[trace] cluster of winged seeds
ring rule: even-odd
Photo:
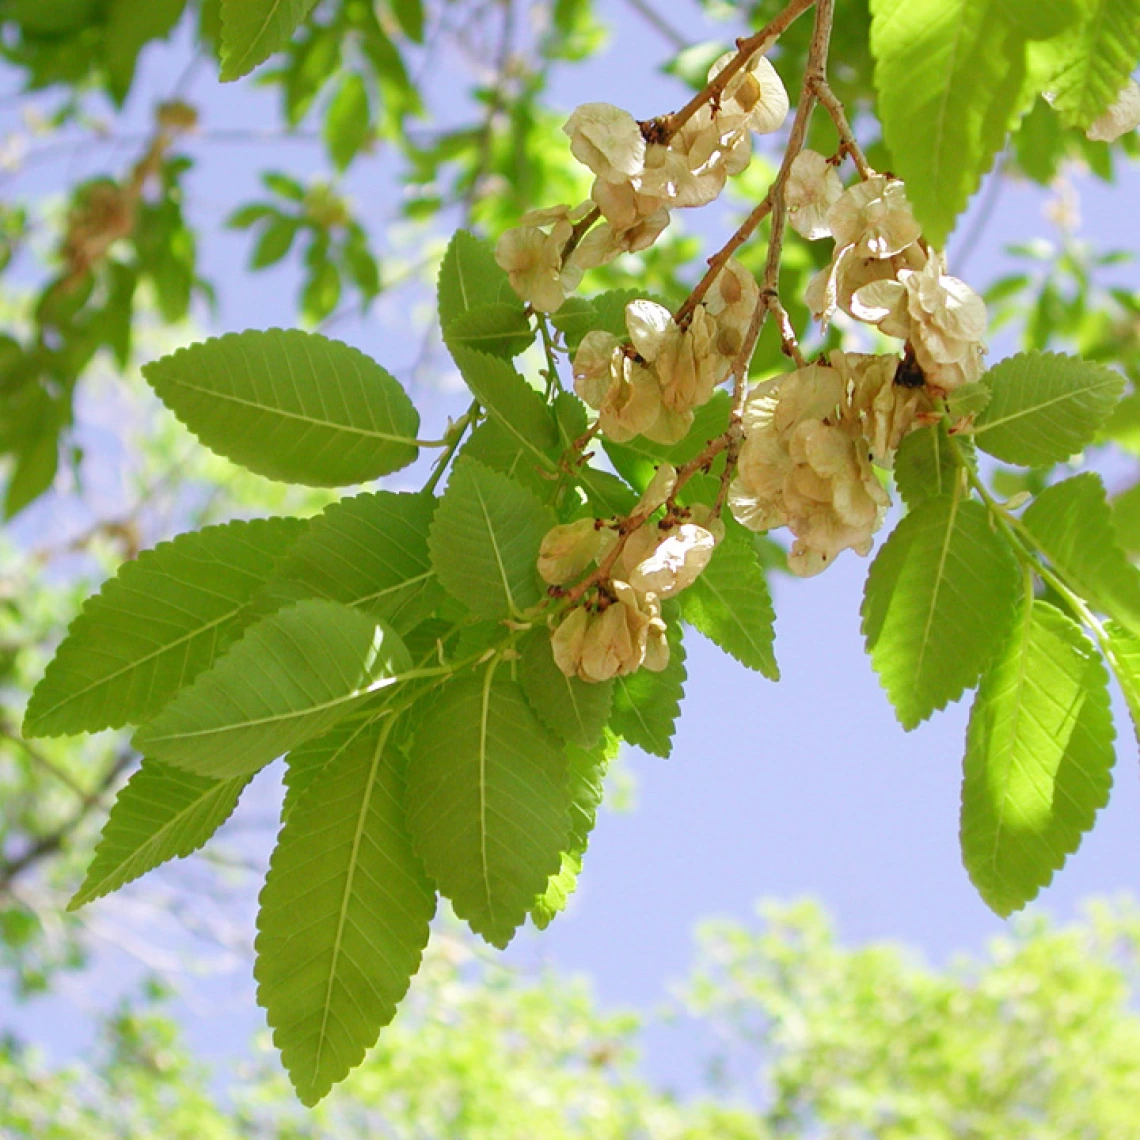
[[[867,555],[890,502],[874,467],[889,468],[903,436],[935,416],[937,402],[982,375],[987,311],[979,295],[947,272],[944,257],[925,243],[900,180],[873,172],[845,189],[837,169],[842,159],[802,149],[790,167],[782,196],[788,222],[804,239],[834,241],[831,262],[812,279],[804,300],[824,326],[840,311],[901,342],[901,353],[862,354],[837,351],[752,388],[737,410],[739,437],[724,477],[732,482],[713,507],[678,505],[679,472],[664,463],[631,516],[610,519],[584,518],[552,528],[543,542],[537,569],[555,596],[568,598],[552,634],[555,659],[564,673],[594,683],[644,668],[664,669],[669,651],[661,605],[699,578],[725,531],[718,514],[724,499],[738,522],[757,532],[787,526],[794,538],[787,562],[799,576],[817,575],[846,548]],[[538,312],[554,312],[578,285],[585,271],[652,244],[668,225],[671,208],[709,204],[751,160],[751,134],[780,130],[790,109],[785,88],[768,59],[755,54],[731,79],[721,94],[673,130],[668,119],[641,123],[619,108],[597,102],[580,106],[565,125],[573,154],[595,174],[590,202],[532,212],[500,239],[495,255],[518,294]],[[618,444],[640,436],[662,445],[676,444],[690,432],[696,412],[732,374],[741,374],[755,316],[764,299],[754,275],[736,260],[726,259],[707,291],[675,315],[652,300],[637,300],[626,306],[626,338],[599,329],[584,336],[572,360],[575,391],[598,414],[596,430]],[[712,66],[711,82],[735,56],[729,52]]]

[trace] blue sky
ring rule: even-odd
[[[956,950],[975,949],[1005,926],[978,900],[960,864],[957,842],[957,803],[967,708],[960,703],[909,735],[900,730],[861,649],[858,610],[867,562],[847,553],[825,575],[812,580],[776,579],[777,653],[784,678],[777,686],[743,669],[693,633],[689,639],[689,683],[674,754],[668,761],[630,752],[638,787],[635,812],[603,815],[593,839],[581,887],[570,909],[545,935],[523,934],[509,953],[516,966],[549,965],[590,974],[607,1004],[653,1005],[688,966],[693,925],[709,916],[748,917],[759,897],[819,896],[836,916],[844,938],[905,940],[939,961]],[[265,327],[290,321],[295,274],[289,269],[242,281],[248,239],[215,229],[234,204],[252,195],[254,171],[269,164],[303,177],[323,165],[318,144],[307,142],[242,145],[220,143],[192,147],[199,160],[190,198],[197,222],[214,230],[204,241],[204,272],[223,284],[222,328]],[[1083,897],[1140,888],[1136,746],[1121,706],[1118,765],[1112,802],[1081,849],[1042,898],[1042,905],[1060,917],[1072,916]],[[645,115],[674,107],[686,98],[680,85],[652,70],[666,48],[624,3],[607,6],[616,27],[611,51],[559,80],[554,91],[569,111],[575,103],[603,99]],[[214,1055],[242,1049],[250,1028],[262,1026],[248,966],[216,979],[190,982],[183,1010],[192,1041]],[[138,972],[137,963],[117,951],[100,956],[95,979],[79,979],[60,996],[11,1015],[26,1032],[65,1051],[76,1043],[73,1003],[112,991]],[[1041,211],[1047,196],[1034,187],[1012,186],[1004,190],[966,274],[979,288],[1009,268],[1000,247],[1042,232]],[[1114,189],[1079,181],[1085,236],[1102,247],[1135,246],[1134,206],[1140,182],[1133,168]],[[269,98],[245,86],[220,88],[205,68],[189,88],[208,126],[259,127],[271,117]],[[400,374],[419,348],[402,337],[402,313],[386,319],[346,323],[335,330]],[[650,1063],[653,1072],[687,1084],[691,1051],[680,1033],[653,1036]],[[351,189],[379,217],[394,203],[381,156],[361,163]],[[140,105],[167,94],[182,47],[148,56]],[[457,394],[419,387],[439,417],[462,406]],[[74,167],[32,172],[21,187],[57,185]],[[112,171],[126,162],[130,151],[97,156]],[[682,26],[693,8],[668,3],[673,22]],[[1140,287],[1136,266],[1125,266],[1117,279]],[[270,786],[247,810],[264,815]],[[700,227],[727,234],[723,219]],[[653,54],[643,58],[630,44],[645,44]]]

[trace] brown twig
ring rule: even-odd
[[[794,21],[814,4],[817,0],[791,0],[787,7],[764,28],[750,37],[738,38],[736,42],[737,54],[718,75],[677,112],[663,117],[661,121],[661,141],[667,143],[705,104],[718,99],[733,78],[754,54],[767,52]]]
[[[855,138],[841,102],[835,95],[823,74],[812,77],[812,83],[817,100],[832,119],[840,139],[841,150],[852,158],[861,178],[865,180],[875,176],[876,172],[870,165],[861,147]]]
[[[577,247],[587,232],[601,217],[601,211],[599,207],[595,206],[576,223],[562,251],[562,261],[563,265],[567,264],[571,255]]]
[[[701,302],[718,275],[738,248],[744,244],[771,210],[772,203],[770,192],[754,209],[740,227],[717,253],[708,259],[708,269],[700,281],[674,315],[674,320],[677,325],[683,327],[687,324],[697,306]]]

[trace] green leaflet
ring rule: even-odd
[[[861,613],[867,650],[901,724],[909,731],[972,686],[1002,644],[1015,615],[1020,579],[1016,557],[991,528],[985,507],[975,501],[948,496],[928,501],[904,517],[881,549],[869,571]]]
[[[272,54],[286,46],[293,33],[314,6],[316,0],[221,0],[221,40],[222,62],[220,77],[223,82],[233,81],[247,74]]]
[[[343,78],[327,109],[324,122],[324,136],[327,150],[335,168],[343,173],[369,138],[372,128],[369,100],[365,81],[359,73],[349,72]]]
[[[1084,14],[1081,27],[1063,39],[1057,51],[1056,67],[1050,81],[1054,108],[1071,127],[1087,128],[1114,100],[1127,81],[1140,56],[1140,4],[1135,0],[1078,0]]]
[[[453,236],[441,264],[438,285],[438,307],[441,326],[446,337],[453,323],[469,311],[494,303],[501,303],[522,312],[524,306],[510,286],[507,274],[495,262],[492,244],[464,230],[459,230]]]
[[[285,794],[281,810],[281,819],[285,820],[301,796],[331,762],[348,750],[358,746],[360,737],[373,731],[377,720],[354,719],[337,724],[332,730],[293,749],[285,756],[285,771],[283,779]]]
[[[748,668],[755,669],[771,680],[779,680],[779,670],[774,656],[775,616],[765,574],[751,542],[751,536],[732,527],[718,546],[709,564],[694,584],[680,594],[679,601],[683,619]]]
[[[309,523],[309,529],[284,558],[257,602],[264,610],[304,598],[323,598],[361,609],[402,632],[415,625],[432,610],[442,593],[429,558],[427,537],[436,502],[431,496],[383,491],[347,498],[331,505]]]
[[[1102,646],[1125,699],[1133,726],[1134,733],[1140,743],[1140,638],[1130,630],[1109,620],[1105,625],[1106,639]]]
[[[230,816],[251,776],[220,780],[197,776],[146,758],[120,791],[110,812],[83,883],[68,905],[70,911],[114,891],[170,859],[185,857],[200,848]]]
[[[386,745],[392,722],[388,720],[362,734],[326,766],[298,799],[284,822],[260,899],[255,971],[259,1003],[264,1007],[284,1064],[303,1103],[313,1105],[361,1061],[382,1027],[391,1021],[421,961],[435,907],[435,893],[411,847],[404,818],[403,785],[398,754]]]
[[[505,428],[498,419],[488,418],[478,425],[461,449],[459,456],[474,459],[525,487],[545,504],[552,501],[560,485],[558,480],[550,477],[548,467],[536,463],[530,442],[524,445],[514,432]],[[552,449],[551,458],[556,454],[556,449]]]
[[[570,896],[574,891],[591,834],[596,822],[597,811],[603,801],[605,776],[609,764],[617,754],[620,744],[617,738],[607,734],[606,739],[590,751],[572,745],[568,747],[569,769],[571,835],[568,850],[563,852],[560,870],[550,877],[545,890],[536,901],[531,911],[531,917],[538,929],[545,929],[566,906]]]
[[[980,448],[1003,461],[1024,466],[1043,466],[1064,461],[1088,445],[1110,416],[1123,391],[1124,378],[1117,372],[1077,357],[1033,352],[1011,356],[988,371],[985,378],[993,393],[990,402],[979,415],[972,436]]]
[[[588,749],[597,744],[611,713],[614,682],[588,683],[576,677],[567,677],[558,667],[553,658],[550,629],[541,627],[528,636],[523,646],[518,671],[520,683],[530,705],[544,725],[562,739]]]
[[[1093,473],[1085,473],[1046,488],[1025,511],[1022,521],[1048,560],[1073,588],[1096,608],[1134,631],[1140,632],[1140,571],[1129,562],[1117,544],[1110,507],[1100,477]]]
[[[134,78],[138,58],[143,48],[153,40],[167,37],[179,22],[186,6],[186,0],[151,0],[147,4],[139,5],[132,0],[112,0],[108,7],[104,45],[104,59],[112,93],[117,104],[121,106],[128,94]]]
[[[317,486],[346,486],[377,478],[406,466],[416,458],[419,415],[402,387],[387,371],[357,349],[314,333],[275,329],[228,334],[189,346],[144,366],[142,372],[158,396],[207,447],[257,473],[273,479]]]
[[[440,890],[474,931],[496,946],[505,947],[558,866],[570,840],[569,798],[566,752],[535,717],[509,670],[494,662],[476,675],[449,682],[423,712],[415,734],[408,771],[408,820],[415,847]]]
[[[525,312],[516,305],[498,302],[470,309],[451,320],[446,329],[446,342],[453,352],[457,346],[508,359],[519,355],[534,341],[535,333]]]
[[[670,649],[670,660],[665,670],[656,674],[643,668],[630,675],[616,678],[615,683],[613,712],[610,724],[611,729],[628,742],[664,759],[669,756],[687,676],[680,624],[674,612],[666,616]]]
[[[259,621],[213,666],[136,733],[132,743],[138,750],[202,775],[225,779],[252,773],[276,757],[324,733],[345,716],[353,702],[377,688],[385,687],[412,667],[406,648],[395,633],[355,610],[322,599],[300,602]]]
[[[533,466],[556,473],[558,466],[551,453],[557,454],[559,443],[557,426],[551,413],[540,394],[528,385],[507,360],[457,344],[450,344],[451,352],[470,390],[504,432],[513,437],[524,457]]]
[[[878,112],[895,171],[904,181],[927,240],[941,248],[955,221],[1003,145],[1008,131],[1028,108],[1035,94],[1026,53],[1031,41],[1048,39],[1061,33],[1076,15],[1074,7],[1054,0],[914,0],[871,0],[871,49],[876,61],[875,82],[878,93]]]
[[[224,524],[189,533],[140,554],[86,602],[31,697],[23,727],[27,736],[53,736],[141,723],[156,714],[172,696],[213,663],[253,616],[244,606],[273,573],[277,559],[303,532],[306,524],[299,519],[280,518]]]
[[[636,300],[651,300],[659,304],[665,304],[661,298],[635,289],[607,291],[587,299],[571,298],[551,317],[552,322],[564,335],[571,351],[575,351],[586,333],[590,331],[604,331],[623,339],[628,339],[625,311],[628,304]]]
[[[959,477],[959,467],[951,446],[945,423],[941,421],[912,432],[904,438],[896,454],[893,470],[897,488],[908,509],[913,510],[930,500],[953,492]],[[973,446],[968,439],[958,438],[956,446],[967,453],[973,463]]]
[[[1111,512],[1114,527],[1119,544],[1124,551],[1134,556],[1140,552],[1140,484],[1135,484],[1111,499]]]
[[[468,457],[456,463],[432,525],[429,546],[436,573],[447,591],[481,617],[504,618],[523,611],[539,602],[542,596],[536,565],[540,541],[556,522],[553,513],[524,488]]]
[[[1095,649],[1076,624],[1049,604],[1028,598],[1008,644],[981,681],[969,725],[962,794],[961,845],[967,871],[986,903],[1002,917],[1023,906],[1048,884],[1091,827],[1097,811],[1108,802],[1114,738],[1105,669]]]

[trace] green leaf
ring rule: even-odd
[[[142,372],[159,397],[207,447],[259,474],[278,480],[318,486],[345,486],[380,477],[404,467],[416,459],[419,416],[402,387],[388,372],[355,348],[316,334],[293,330],[245,331],[195,344],[144,366]]]
[[[322,598],[362,609],[373,617],[384,619],[400,632],[410,629],[432,610],[442,594],[428,554],[428,533],[436,503],[432,496],[382,491],[353,497],[333,504],[310,523],[307,531],[282,560],[260,599],[264,612],[283,603],[309,598]]]
[[[255,270],[266,268],[279,262],[287,256],[300,229],[300,222],[295,218],[278,214],[261,230],[250,259],[250,269]]]
[[[130,90],[134,78],[138,58],[145,45],[153,40],[165,38],[178,23],[186,6],[186,0],[151,0],[141,5],[135,0],[111,0],[106,16],[104,61],[113,98],[121,106]]]
[[[669,663],[663,671],[655,673],[643,668],[632,674],[615,679],[614,706],[610,726],[614,732],[630,743],[662,758],[667,758],[670,754],[686,678],[685,658],[679,622],[668,619]]]
[[[23,730],[27,736],[52,736],[113,728],[150,719],[177,691],[211,666],[251,619],[242,609],[272,575],[278,559],[306,528],[300,519],[278,518],[225,524],[180,536],[130,560],[88,601],[72,625],[29,702]]]
[[[358,738],[323,769],[286,817],[259,902],[256,972],[259,1002],[265,1009],[284,1064],[303,1104],[314,1105],[359,1062],[395,1012],[420,964],[435,909],[435,893],[411,847],[403,811],[403,784],[398,755],[387,743],[391,720]]]
[[[505,618],[529,609],[541,600],[542,594],[536,568],[539,546],[544,535],[555,525],[556,519],[529,491],[502,475],[467,457],[455,466],[431,527],[429,545],[435,572],[447,591],[481,617]]]
[[[1079,0],[1084,12],[1082,26],[1063,39],[1057,69],[1050,79],[1053,107],[1069,125],[1085,129],[1112,104],[1128,80],[1140,56],[1140,5],[1134,0]]]
[[[531,916],[538,930],[545,929],[566,906],[575,889],[589,841],[604,794],[604,780],[609,763],[616,756],[620,743],[616,737],[608,736],[604,742],[589,750],[570,745],[568,749],[571,830],[568,850],[563,852],[560,869],[548,880],[546,888],[532,906]]]
[[[588,749],[598,743],[611,713],[613,696],[613,682],[587,683],[576,677],[567,677],[558,667],[553,658],[550,631],[544,627],[533,632],[524,643],[518,672],[523,691],[532,708],[544,725],[562,739]]]
[[[329,155],[335,168],[343,173],[369,138],[372,128],[369,100],[366,84],[362,76],[353,71],[344,76],[326,111],[324,123],[324,138]]]
[[[901,521],[877,556],[868,576],[862,610],[862,626],[872,663],[903,727],[909,730],[972,687],[1004,641],[1016,613],[1020,576],[1016,558],[1005,542],[992,531],[986,509],[975,501],[946,496],[925,502]]]
[[[523,444],[516,433],[509,430],[497,418],[487,418],[477,426],[459,452],[459,457],[474,459],[525,487],[544,503],[551,503],[560,487],[558,479],[550,478],[548,469],[536,463],[530,442]]]
[[[221,82],[230,82],[247,74],[271,55],[287,45],[294,32],[311,11],[317,0],[221,0],[222,14],[221,39]]]
[[[538,721],[508,670],[491,663],[483,674],[450,682],[425,711],[415,735],[408,775],[408,814],[414,844],[428,871],[459,916],[467,920],[474,931],[496,946],[505,947],[560,863],[570,832],[567,762],[564,750]]]
[[[1140,743],[1140,636],[1110,620],[1104,626],[1106,637],[1102,647],[1126,701],[1136,738]]]
[[[987,905],[1005,917],[1034,898],[1076,848],[1110,795],[1114,736],[1105,669],[1094,647],[1076,624],[1050,605],[1030,598],[1005,650],[983,677],[970,719],[962,791],[961,844],[966,869]]]
[[[683,619],[748,668],[755,669],[771,680],[779,680],[779,670],[774,656],[775,616],[765,574],[758,560],[749,537],[730,530],[718,546],[709,564],[694,584],[681,593],[679,600]]]
[[[1100,477],[1093,473],[1086,473],[1047,487],[1025,511],[1021,520],[1045,556],[1071,587],[1097,609],[1133,630],[1140,633],[1140,571],[1130,563],[1117,543],[1110,507]]]
[[[897,451],[893,467],[897,488],[908,509],[913,510],[930,500],[952,493],[959,479],[959,468],[951,446],[945,422],[940,421],[912,432],[904,438]],[[968,439],[960,438],[955,441],[958,448],[964,449],[973,460],[973,446]]]
[[[1113,524],[1120,547],[1133,557],[1140,553],[1140,483],[1133,485],[1114,497],[1111,502]]]
[[[257,622],[231,649],[136,734],[132,742],[140,751],[197,773],[221,779],[252,773],[278,756],[327,731],[350,711],[351,704],[366,694],[396,682],[399,674],[412,669],[407,650],[396,634],[353,609],[323,600],[303,601]]]
[[[556,422],[541,395],[527,384],[506,360],[469,348],[451,345],[452,354],[471,392],[504,431],[515,439],[521,451],[528,453],[532,464],[554,472],[558,464],[551,454],[557,452],[560,443]]]
[[[327,766],[344,752],[358,745],[361,735],[372,731],[376,724],[376,719],[354,718],[337,725],[329,732],[306,742],[288,753],[285,758],[285,771],[283,779],[285,794],[281,810],[281,820],[285,820],[301,796]]]
[[[1036,94],[1026,56],[1029,42],[1056,36],[1076,14],[1072,6],[1051,0],[1023,4],[1002,0],[871,0],[871,50],[876,60],[875,83],[878,93],[878,112],[894,170],[903,179],[927,241],[942,248],[956,220],[1004,143],[1008,131],[1028,108]]]
[[[525,312],[516,306],[499,302],[470,309],[453,319],[447,326],[445,338],[453,353],[457,346],[509,359],[520,354],[534,341],[535,333]]]
[[[1070,356],[1031,352],[1011,356],[988,371],[985,377],[993,396],[978,418],[972,434],[979,448],[1006,462],[1027,466],[1044,466],[1066,460],[1086,447],[1110,416],[1124,389],[1123,376],[1101,365]]]
[[[111,809],[83,884],[67,906],[70,911],[116,890],[170,859],[186,857],[201,847],[231,815],[250,776],[219,780],[194,775],[146,758],[119,793]]]
[[[441,326],[446,334],[454,321],[469,311],[494,303],[500,302],[521,311],[524,307],[511,288],[507,274],[498,266],[490,243],[464,230],[458,230],[453,237],[441,264],[438,286],[438,306]]]
[[[423,43],[425,17],[424,13],[423,0],[391,0],[392,10],[404,34],[415,43]]]

